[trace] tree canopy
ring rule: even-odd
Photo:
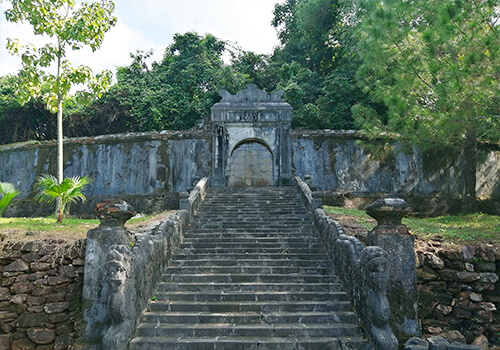
[[[49,111],[57,114],[58,160],[58,179],[61,183],[63,179],[63,145],[62,114],[64,99],[68,97],[73,84],[85,84],[89,89],[77,91],[76,98],[80,103],[89,102],[92,97],[100,95],[109,86],[111,79],[111,72],[103,72],[95,76],[89,68],[85,66],[73,67],[66,58],[67,49],[78,50],[85,46],[90,46],[93,51],[99,48],[104,38],[104,34],[115,24],[116,18],[112,16],[114,4],[111,0],[103,0],[98,3],[79,3],[73,0],[10,0],[12,7],[5,12],[7,20],[13,22],[21,22],[30,24],[35,35],[42,35],[48,37],[53,41],[38,48],[31,44],[23,46],[17,39],[8,38],[7,47],[11,53],[20,56],[22,63],[22,68],[19,74],[19,79],[13,81],[15,85],[15,94],[22,105],[34,98],[41,97],[46,104]],[[50,68],[55,65],[56,74],[51,73]]]
[[[383,103],[387,108],[387,115],[382,117],[373,111],[362,106],[356,106],[358,124],[365,130],[378,135],[384,130],[402,141],[424,147],[439,144],[443,144],[463,149],[467,163],[465,193],[465,211],[474,210],[477,151],[477,135],[499,140],[500,32],[497,0],[453,0],[429,1],[417,0],[409,2],[394,0],[379,2],[365,0],[360,2],[361,19],[358,32],[360,52],[363,62],[358,74],[364,87],[373,100]]]
[[[66,100],[65,127],[68,137],[137,131],[191,128],[210,113],[210,107],[219,100],[218,90],[224,88],[234,93],[251,82],[269,92],[284,88],[286,101],[294,107],[293,127],[316,129],[343,129],[362,128],[368,132],[389,131],[415,141],[419,139],[442,140],[454,145],[463,144],[466,120],[472,117],[477,137],[498,140],[498,67],[497,56],[498,28],[493,0],[477,0],[466,2],[455,0],[436,2],[387,0],[383,2],[343,0],[285,0],[275,5],[272,24],[277,30],[280,44],[271,55],[260,55],[235,48],[210,34],[202,35],[192,32],[176,35],[166,48],[162,61],[150,63],[150,52],[131,53],[131,64],[117,69],[117,80],[110,90],[87,106],[80,104],[81,97]],[[39,88],[41,97],[20,108],[12,98],[16,78],[7,78],[0,82],[6,94],[0,103],[0,124],[9,125],[17,107],[24,122],[11,125],[25,125],[31,130],[30,123],[41,119],[41,129],[27,132],[14,138],[7,142],[19,141],[23,138],[51,138],[50,124],[43,121],[54,109],[43,109],[42,99],[55,84]],[[32,56],[38,60],[43,56],[40,52],[35,56],[25,55],[23,59],[30,61]],[[474,113],[462,113],[467,108],[473,108]],[[483,45],[491,45],[489,49],[481,51]],[[77,28],[82,23],[71,19]]]
[[[360,60],[354,38],[354,27],[348,20],[351,11],[351,3],[347,0],[289,0],[276,5],[272,25],[276,27],[281,44],[274,52],[271,59],[273,65],[280,68],[277,73],[280,79],[278,86],[286,91],[285,99],[294,107],[293,126],[310,129],[328,128],[333,129],[351,129],[355,127],[350,108],[357,103],[368,104],[367,97],[356,83],[355,76]]]

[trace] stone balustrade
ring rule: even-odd
[[[387,284],[389,280],[388,271],[388,256],[385,250],[377,246],[365,247],[357,238],[345,235],[341,226],[327,215],[321,207],[321,201],[300,178],[296,176],[295,183],[317,231],[320,235],[328,255],[334,266],[339,277],[343,284],[346,291],[349,295],[362,324],[377,349],[384,350],[398,349],[398,341],[389,324],[390,316],[389,302],[387,298]]]
[[[190,195],[180,199],[181,210],[161,220],[143,232],[131,232],[124,227],[125,221],[132,216],[133,210],[128,204],[122,201],[109,201],[98,206],[98,214],[102,225],[88,233],[85,261],[85,276],[83,292],[83,312],[86,325],[83,335],[82,343],[84,349],[125,349],[133,334],[139,319],[151,298],[163,271],[174,251],[180,244],[192,217],[203,199],[209,179],[204,178],[195,186]]]

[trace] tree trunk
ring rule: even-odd
[[[476,182],[477,160],[477,143],[476,130],[474,125],[471,125],[466,132],[466,140],[464,152],[465,158],[465,182],[463,206],[462,209],[464,213],[472,213],[477,210],[476,195]]]
[[[64,178],[63,146],[63,97],[61,93],[61,87],[59,87],[57,97],[58,101],[57,110],[57,146],[58,150],[57,161],[57,176],[59,184],[61,184]],[[60,84],[61,55],[62,55],[60,42],[59,45],[59,49],[57,59],[57,80]],[[62,205],[60,198],[57,198],[56,203],[56,214],[57,216]],[[61,219],[63,219],[58,216],[58,222]]]
[[[60,101],[58,102],[57,119],[57,134],[58,154],[58,158],[57,156],[58,162],[58,179],[59,183],[62,183],[64,176],[63,171],[64,173],[63,152],[63,132],[62,109],[62,99],[63,98],[59,97]]]

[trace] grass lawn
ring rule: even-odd
[[[466,242],[471,243],[489,243],[500,244],[500,216],[481,214],[446,216],[422,219],[412,218],[404,218],[403,223],[407,225],[412,233],[423,239],[440,239],[452,243]],[[81,219],[69,218],[58,224],[53,216],[46,218],[0,218],[0,239],[11,241],[24,241],[48,238],[59,238],[71,241],[86,237],[87,231],[100,225],[98,219]],[[376,221],[367,215],[364,211],[337,207],[324,206],[325,211],[335,219],[341,222],[345,229],[352,225],[354,230],[370,230],[376,225]],[[127,227],[132,228],[145,224],[148,220],[154,220],[154,215],[130,219],[127,223]]]
[[[63,239],[71,241],[86,237],[86,233],[91,229],[98,227],[100,222],[96,219],[82,219],[70,218],[64,219],[62,223],[56,223],[56,217],[18,218],[0,218],[0,240],[13,241],[25,241],[42,239],[47,238],[54,238]],[[150,219],[154,218],[154,215],[133,218],[127,222],[126,226],[132,228],[143,224]]]
[[[451,243],[458,243],[462,242],[473,243],[489,243],[500,244],[500,216],[481,214],[471,214],[469,215],[453,215],[422,219],[414,218],[404,218],[403,223],[407,225],[412,233],[423,239],[434,239],[438,238]],[[373,228],[376,223],[375,220],[368,216],[365,211],[336,207],[324,206],[325,211],[334,218],[349,218],[364,229],[369,230]]]

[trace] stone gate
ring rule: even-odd
[[[225,90],[220,90],[222,100],[213,106],[211,116],[213,136],[212,169],[211,186],[216,187],[261,187],[290,185],[292,176],[292,167],[290,126],[292,117],[292,107],[282,100],[283,90],[277,91],[271,95],[251,84],[245,89],[233,95]]]

